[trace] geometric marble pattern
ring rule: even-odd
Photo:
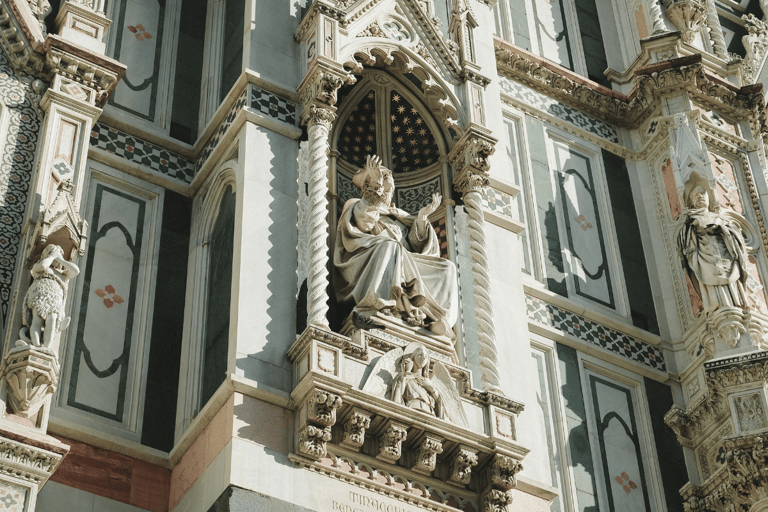
[[[446,217],[442,217],[436,220],[431,223],[436,233],[438,240],[440,248],[440,255],[442,258],[449,259],[448,250],[448,242],[446,224]]]
[[[524,85],[501,76],[499,78],[502,91],[512,97],[583,129],[613,143],[619,143],[618,132],[615,127],[536,91]]]
[[[246,96],[247,92],[247,87],[241,94],[236,101],[225,118],[212,134],[204,147],[196,162],[196,171],[199,171],[216,148],[240,111],[244,108],[247,100]]]
[[[339,212],[343,208],[344,204],[350,199],[360,197],[360,191],[353,185],[352,181],[343,174],[337,171],[336,176],[336,184],[337,194],[339,198],[338,201]]]
[[[250,85],[250,108],[293,126],[296,126],[297,112],[297,105],[292,102],[277,95],[271,92],[260,88],[254,85]]]
[[[0,482],[0,512],[24,512],[25,508],[26,490],[25,489]]]
[[[661,349],[648,344],[635,338],[556,306],[529,295],[525,295],[527,314],[529,319],[559,330],[564,334],[606,349],[634,361],[659,371],[666,371],[666,366]]]
[[[485,208],[498,214],[513,218],[512,209],[512,197],[508,194],[497,190],[491,187],[485,187],[483,193],[482,204]]]
[[[191,183],[194,176],[195,169],[192,161],[149,142],[119,130],[97,122],[91,131],[90,146],[103,150],[134,163],[147,167],[154,171],[187,184]]]
[[[24,213],[30,193],[30,186],[39,132],[41,128],[42,114],[31,100],[29,84],[34,80],[31,76],[21,73],[17,75],[10,65],[4,53],[0,51],[0,102],[8,112],[8,128],[4,140],[0,141],[2,152],[0,162],[0,318],[6,319],[8,311],[14,270],[20,248],[22,223]]]

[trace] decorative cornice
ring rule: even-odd
[[[46,482],[61,461],[64,455],[59,453],[36,447],[18,440],[13,440],[0,435],[0,474],[22,479],[41,486]]]
[[[765,131],[765,115],[762,111],[762,94],[759,87],[749,86],[738,88],[707,73],[703,68],[701,55],[691,55],[643,67],[635,71],[635,89],[626,96],[588,81],[572,72],[501,40],[496,39],[495,43],[498,72],[598,118],[622,127],[636,128],[650,115],[660,93],[684,89],[704,105],[741,120],[752,120],[757,116],[759,131]]]

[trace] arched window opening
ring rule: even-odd
[[[226,377],[230,320],[230,309],[236,197],[232,188],[228,187],[222,197],[217,218],[211,233],[208,272],[208,284],[205,321],[205,332],[203,350],[201,394],[200,407],[204,406]]]

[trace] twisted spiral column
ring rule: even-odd
[[[473,295],[476,303],[476,318],[478,325],[478,341],[480,348],[480,363],[482,370],[481,380],[484,390],[501,393],[499,371],[498,356],[493,318],[493,308],[489,291],[490,285],[486,248],[485,223],[482,208],[482,184],[488,179],[479,177],[473,185],[467,186],[463,191],[463,199],[468,216],[469,248],[472,264],[472,273],[474,281]]]
[[[715,0],[706,0],[707,6],[707,25],[709,32],[711,41],[715,55],[721,59],[728,60],[728,56],[722,29],[717,12]]]
[[[649,4],[648,8],[651,19],[652,25],[652,34],[656,34],[666,32],[667,30],[663,20],[662,10],[658,0],[648,0]]]
[[[307,252],[304,256],[307,266],[307,324],[329,329],[327,317],[328,307],[328,296],[327,292],[329,280],[328,263],[328,202],[327,198],[328,186],[327,170],[328,166],[328,135],[335,116],[332,110],[317,107],[313,105],[305,119],[308,128],[309,150],[309,180],[308,184],[309,210],[307,221]]]

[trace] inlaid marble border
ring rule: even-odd
[[[395,202],[399,208],[415,215],[422,208],[431,202],[432,193],[442,193],[442,181],[441,176],[436,176],[435,178],[417,185],[406,187],[397,187],[395,193]]]
[[[531,106],[537,108],[573,125],[592,133],[612,143],[619,144],[618,130],[613,126],[558,101],[515,81],[503,76],[499,76],[499,81],[502,92]]]
[[[662,350],[602,324],[585,318],[579,315],[531,296],[525,295],[526,307],[528,318],[533,321],[561,331],[562,333],[577,339],[603,348],[653,369],[666,372],[666,365]]]
[[[483,194],[482,201],[483,207],[498,214],[514,219],[512,208],[512,197],[508,194],[490,187],[485,187]]]
[[[195,166],[194,162],[181,156],[142,139],[101,123],[96,123],[91,132],[90,145],[134,163],[147,167],[154,171],[187,184],[191,183],[195,174]]]
[[[17,74],[11,66],[4,52],[0,50],[0,96],[1,110],[8,110],[7,123],[2,142],[2,158],[0,162],[0,314],[6,320],[11,298],[14,273],[17,261],[26,206],[29,198],[36,151],[43,115],[33,100],[30,85],[35,78],[22,73]]]

